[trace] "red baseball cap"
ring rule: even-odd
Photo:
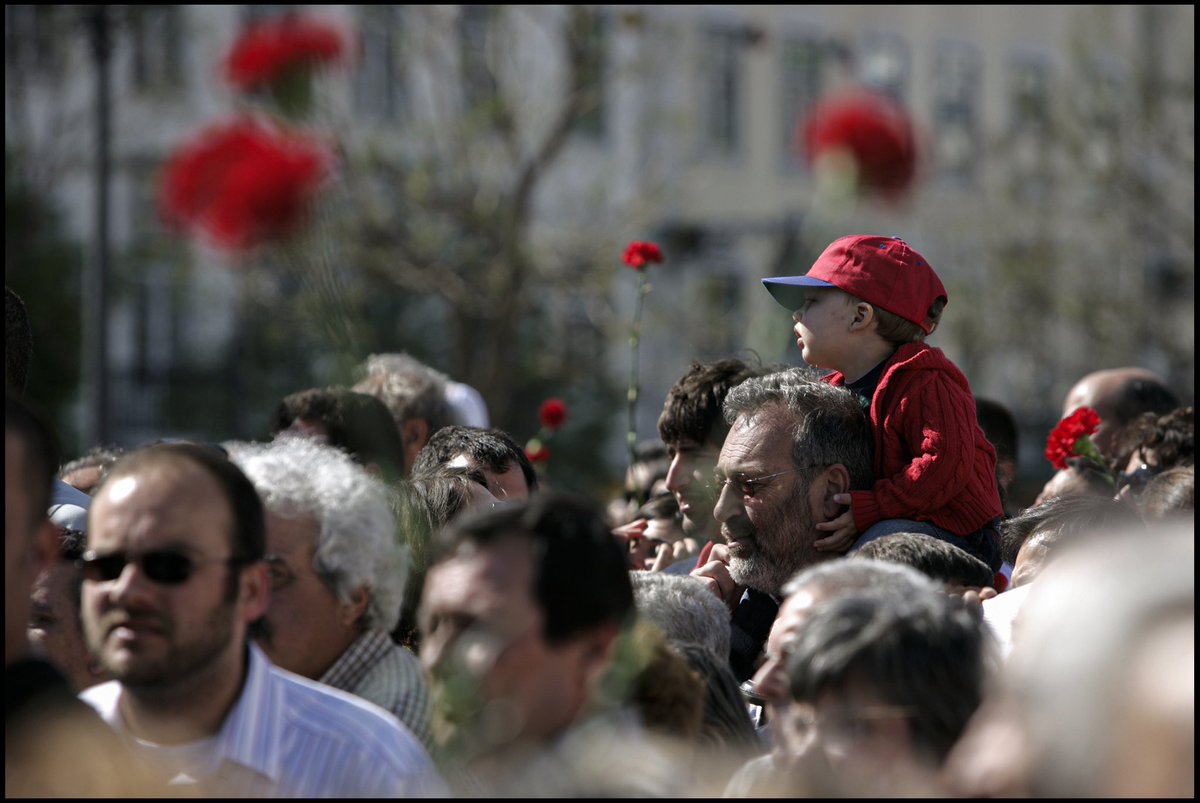
[[[855,235],[840,238],[828,246],[805,276],[763,278],[762,282],[778,303],[793,312],[804,304],[804,287],[834,287],[913,323],[928,334],[933,331],[926,322],[930,308],[937,298],[948,303],[948,296],[939,278],[923,257],[898,237],[888,237]]]

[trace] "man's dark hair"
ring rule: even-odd
[[[600,509],[589,498],[558,490],[545,490],[523,501],[499,508],[469,512],[451,522],[441,533],[440,544],[444,554],[451,554],[462,543],[488,544],[510,536],[527,537],[532,541],[534,570],[533,596],[545,615],[544,637],[550,645],[560,644],[576,635],[605,624],[624,624],[634,613],[634,598],[625,555],[613,537]]]
[[[266,534],[264,507],[254,486],[237,465],[215,447],[194,443],[176,442],[172,443],[159,443],[132,451],[120,459],[113,467],[97,492],[116,479],[144,469],[152,472],[164,463],[183,461],[194,463],[211,475],[217,483],[231,510],[233,521],[233,531],[231,535],[232,558],[243,564],[250,564],[262,560],[265,554]],[[93,505],[88,514],[95,510]]]
[[[32,329],[25,304],[19,295],[6,286],[5,293],[6,322],[5,327],[5,367],[6,389],[11,387],[18,396],[26,391],[32,358]]]
[[[476,464],[498,474],[506,471],[514,464],[519,467],[531,492],[538,487],[537,475],[522,446],[506,432],[497,428],[481,428],[459,425],[444,426],[432,434],[415,458],[412,470],[414,476],[428,474],[449,463],[456,456],[464,454]]]
[[[708,363],[695,362],[669,391],[658,421],[658,429],[661,440],[668,445],[689,439],[701,444],[721,444],[730,428],[723,415],[724,400],[730,390],[748,378],[777,370],[778,366],[764,367],[757,360],[749,361],[731,357]]]
[[[306,389],[286,396],[278,405],[272,417],[271,432],[275,434],[287,429],[296,419],[318,421],[326,427],[330,444],[344,451],[361,464],[376,464],[382,469],[388,482],[403,477],[404,463],[404,448],[393,418],[386,405],[375,396],[338,387]]]
[[[1161,382],[1144,377],[1137,377],[1125,381],[1114,395],[1113,410],[1115,421],[1119,426],[1124,426],[1143,413],[1166,414],[1181,405],[1175,392]]]
[[[915,533],[896,533],[867,542],[849,557],[871,559],[907,565],[936,580],[968,587],[988,587],[994,585],[994,576],[989,566],[980,559],[952,543],[925,534]]]
[[[814,702],[827,690],[845,688],[850,682],[863,682],[875,689],[886,703],[907,710],[915,751],[939,767],[982,701],[990,656],[986,627],[958,596],[933,593],[901,601],[891,594],[860,592],[833,599],[817,607],[792,645],[787,665],[791,695],[798,701]]]
[[[1005,561],[1013,565],[1021,547],[1032,534],[1041,532],[1043,541],[1054,544],[1063,538],[1102,532],[1124,526],[1131,529],[1141,524],[1136,512],[1127,504],[1107,496],[1083,495],[1072,495],[1051,498],[1037,505],[1024,509],[1014,516],[1002,521],[1000,527],[1002,553]]]
[[[31,504],[30,509],[36,517],[44,517],[49,509],[51,490],[60,456],[57,437],[41,416],[25,403],[10,393],[6,393],[6,439],[10,431],[20,437],[24,444],[24,460],[26,469],[23,473],[23,479]]]
[[[1120,470],[1124,470],[1133,454],[1140,450],[1158,471],[1177,466],[1194,464],[1194,406],[1177,407],[1163,414],[1148,412],[1136,417],[1125,426],[1117,437],[1113,450],[1115,466]]]
[[[664,493],[650,499],[639,507],[634,515],[634,520],[641,519],[653,520],[658,519],[679,519],[679,503],[672,493]]]

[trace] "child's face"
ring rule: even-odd
[[[850,326],[855,316],[855,306],[851,301],[851,297],[839,290],[831,288],[806,288],[804,305],[800,309],[793,311],[794,331],[804,360],[808,365],[825,369],[840,370],[844,362],[841,357],[850,346]]]

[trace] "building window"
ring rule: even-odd
[[[702,106],[704,146],[707,153],[722,156],[734,156],[740,148],[741,132],[740,98],[741,86],[741,52],[745,39],[745,33],[739,29],[723,27],[710,27],[702,33],[702,49],[704,70],[703,101]]]
[[[1020,195],[1027,198],[1043,197],[1050,186],[1050,151],[1052,128],[1050,97],[1051,72],[1049,64],[1040,58],[1032,56],[1017,56],[1009,64],[1009,91],[1011,110],[1011,130],[1009,138],[1011,173]]]
[[[908,48],[903,38],[896,34],[888,33],[868,35],[862,43],[859,59],[859,78],[862,83],[886,94],[899,103],[903,104],[908,80],[909,64]]]
[[[464,99],[467,110],[472,110],[491,103],[498,95],[498,86],[488,58],[490,43],[495,23],[495,7],[486,5],[462,5],[459,19],[459,37]]]
[[[250,4],[242,6],[244,25],[249,26],[296,10],[298,6],[290,4]]]
[[[132,82],[135,88],[142,91],[177,87],[182,83],[182,6],[147,5],[131,7],[129,21],[132,50]]]
[[[381,120],[395,120],[403,116],[408,102],[405,81],[403,38],[403,7],[392,5],[360,6],[361,53],[354,79],[354,96],[356,109],[366,116]]]
[[[56,70],[63,65],[63,31],[71,22],[68,18],[70,6],[47,5],[5,5],[5,61],[7,67],[12,68],[47,72]]]
[[[603,139],[606,133],[607,107],[606,99],[608,62],[611,33],[610,17],[596,10],[581,10],[581,26],[575,33],[580,37],[581,61],[579,68],[579,83],[576,91],[583,93],[583,103],[576,129],[580,135],[593,140]]]
[[[977,104],[980,92],[980,57],[978,51],[968,43],[944,43],[938,45],[935,57],[934,78],[935,163],[940,177],[956,183],[969,184],[974,179],[979,158],[979,125]]]
[[[1018,57],[1013,60],[1010,67],[1010,92],[1012,112],[1012,124],[1015,131],[1048,131],[1050,122],[1050,68],[1043,60],[1030,57]]]
[[[1105,174],[1116,168],[1119,160],[1121,109],[1124,86],[1119,65],[1112,61],[1100,60],[1095,63],[1089,71],[1080,97],[1083,107],[1079,112],[1088,135],[1085,155],[1089,167]]]
[[[807,158],[801,129],[809,113],[820,97],[823,90],[823,67],[824,47],[821,39],[815,34],[795,34],[784,37],[781,47],[781,99],[780,142],[784,165],[790,167],[801,167]]]

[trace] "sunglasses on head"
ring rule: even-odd
[[[210,563],[223,563],[229,565],[236,565],[245,561],[239,558],[194,559],[181,552],[172,550],[154,550],[134,555],[122,552],[99,554],[89,550],[77,563],[87,581],[108,582],[119,578],[129,563],[136,563],[147,578],[159,584],[176,585],[187,582],[199,566]]]

